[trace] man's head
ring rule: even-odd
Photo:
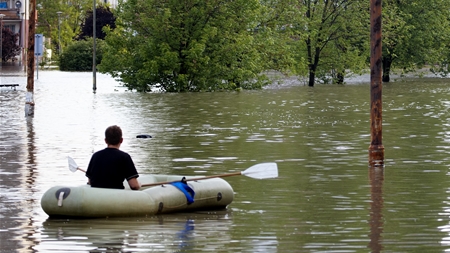
[[[109,127],[108,127],[105,132],[105,140],[107,144],[112,145],[117,145],[121,143],[123,141],[122,136],[122,131],[120,127],[116,125],[114,125]]]

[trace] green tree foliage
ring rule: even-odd
[[[110,29],[114,30],[116,26],[115,23],[115,18],[109,7],[105,6],[98,6],[96,9],[96,38],[105,39],[106,33],[101,29],[106,26]],[[88,37],[93,37],[93,10],[88,11],[85,19],[81,27],[81,31],[77,39],[82,40]]]
[[[260,74],[263,69],[263,58],[252,35],[257,24],[256,20],[260,6],[258,0],[238,0],[234,1],[216,0],[209,1],[199,0],[176,1],[160,0],[130,0],[123,3],[117,12],[116,29],[107,33],[106,40],[107,44],[102,62],[99,66],[100,71],[108,73],[122,81],[129,89],[135,89],[139,91],[149,91],[153,88],[161,88],[169,92],[196,91],[207,91],[242,88],[247,89],[259,88],[264,84]]]
[[[368,1],[358,0],[328,0],[323,1],[307,0],[302,0],[302,10],[305,18],[304,23],[295,24],[295,27],[298,39],[295,42],[297,52],[300,58],[305,58],[307,62],[307,73],[303,73],[303,68],[297,71],[298,74],[308,76],[308,85],[313,87],[318,76],[324,78],[335,74],[336,82],[343,82],[346,70],[360,70],[367,66],[366,61],[367,60],[368,44],[363,42],[369,37],[369,32]]]
[[[93,39],[89,38],[85,40],[76,41],[67,47],[63,52],[60,57],[59,67],[61,71],[92,71]],[[103,41],[98,39],[96,50],[96,64],[100,64],[102,59],[102,55]]]
[[[16,43],[18,42],[19,34],[18,33],[14,33],[8,28],[3,27],[2,31],[2,62],[5,62],[11,59],[20,54],[20,46]]]
[[[331,76],[331,82],[340,84],[344,83],[344,78],[356,74],[360,74],[369,67],[369,63],[368,59],[370,55],[370,22],[368,10],[370,1],[351,1],[351,4],[343,4],[339,7],[343,8],[341,23],[338,30],[330,36],[332,38],[329,45],[325,47],[321,54],[321,62],[318,69],[318,75],[325,83],[327,78]]]
[[[390,82],[391,69],[400,69],[404,72],[412,71],[422,67],[426,64],[431,64],[432,67],[436,66],[436,71],[444,71],[438,67],[447,62],[446,52],[449,44],[450,25],[449,22],[450,10],[448,7],[448,1],[442,0],[384,0],[383,3],[383,60],[383,82]]]
[[[302,7],[296,1],[288,0],[263,0],[259,9],[258,20],[253,36],[258,49],[263,59],[263,69],[268,70],[274,70],[279,71],[288,75],[292,74],[294,69],[305,69],[306,65],[304,58],[296,58],[294,52],[293,40],[298,40],[293,24],[299,25],[304,23],[303,16],[301,11]]]
[[[39,0],[37,5],[38,17],[38,25],[35,33],[42,33],[47,39],[50,38],[52,43],[51,48],[56,49],[58,46],[60,36],[61,39],[61,47],[63,51],[66,46],[72,43],[73,39],[80,33],[81,24],[85,18],[87,11],[92,10],[93,4],[93,0]],[[58,16],[57,12],[62,12],[59,17],[59,26],[58,23]]]
[[[239,0],[235,1],[219,0],[206,1],[194,0],[179,1],[161,0],[127,0],[116,10],[111,10],[118,19],[112,23],[114,16],[98,2],[97,19],[97,32],[102,33],[102,27],[108,24],[106,52],[98,70],[110,74],[120,80],[130,89],[145,91],[160,88],[170,92],[189,91],[206,91],[243,88],[248,89],[259,88],[267,82],[263,74],[268,70],[277,70],[289,75],[294,74],[307,79],[308,85],[313,86],[317,81],[342,83],[347,75],[360,72],[368,67],[369,49],[369,0]],[[433,72],[445,75],[449,74],[450,52],[450,11],[447,0],[383,0],[382,28],[383,34],[383,81],[389,81],[392,68],[407,73],[428,64]],[[61,43],[63,49],[72,43],[77,34],[81,37],[92,36],[92,0],[40,0],[38,4],[38,33],[43,33],[47,38],[51,38],[55,49],[58,42],[58,11],[63,12],[60,16]],[[109,12],[102,16],[105,9]],[[100,39],[104,35],[96,34]],[[114,29],[114,23],[119,29]]]

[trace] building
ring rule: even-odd
[[[19,34],[19,40],[18,42],[22,50],[21,56],[19,56],[19,60],[24,60],[25,54],[24,48],[27,48],[27,39],[28,35],[27,33],[28,19],[29,13],[27,9],[29,4],[28,0],[0,0],[0,14],[4,15],[1,21],[2,21],[3,27],[9,28],[13,32]]]
[[[28,45],[28,34],[29,4],[29,0],[0,0],[0,14],[4,15],[2,19],[3,22],[3,26],[8,28],[14,33],[19,33],[19,40],[18,42],[22,50],[21,54],[18,58],[19,61],[26,61],[26,56],[25,52]],[[100,0],[104,3],[108,4],[112,8],[117,8],[119,0]]]

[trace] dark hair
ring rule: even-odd
[[[119,144],[122,138],[122,131],[120,127],[116,125],[115,125],[108,127],[105,132],[105,138],[107,143],[111,145],[115,145]]]

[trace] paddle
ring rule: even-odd
[[[251,178],[260,179],[274,178],[278,177],[278,169],[276,163],[261,163],[252,166],[249,168],[243,171],[231,173],[216,175],[202,177],[186,179],[186,181],[196,181],[214,178],[235,176],[239,175],[243,175]],[[75,172],[79,170],[83,172],[87,172],[77,166],[76,162],[70,157],[68,157],[68,162],[70,171]],[[141,187],[145,187],[154,186],[173,183],[178,181],[168,181],[166,182],[162,182],[147,184],[142,184]]]
[[[216,175],[202,177],[185,179],[188,181],[195,181],[208,179],[213,178],[226,177],[233,176],[242,175],[253,178],[258,179],[274,178],[278,177],[278,171],[276,163],[261,163],[252,166],[244,171],[232,173]],[[178,181],[168,181],[166,182],[162,182],[147,184],[142,184],[141,187],[145,187],[154,186],[173,183]]]
[[[78,167],[78,166],[74,160],[70,157],[68,157],[68,162],[70,171],[75,172],[78,170],[82,171],[82,172],[86,173],[86,171]]]

